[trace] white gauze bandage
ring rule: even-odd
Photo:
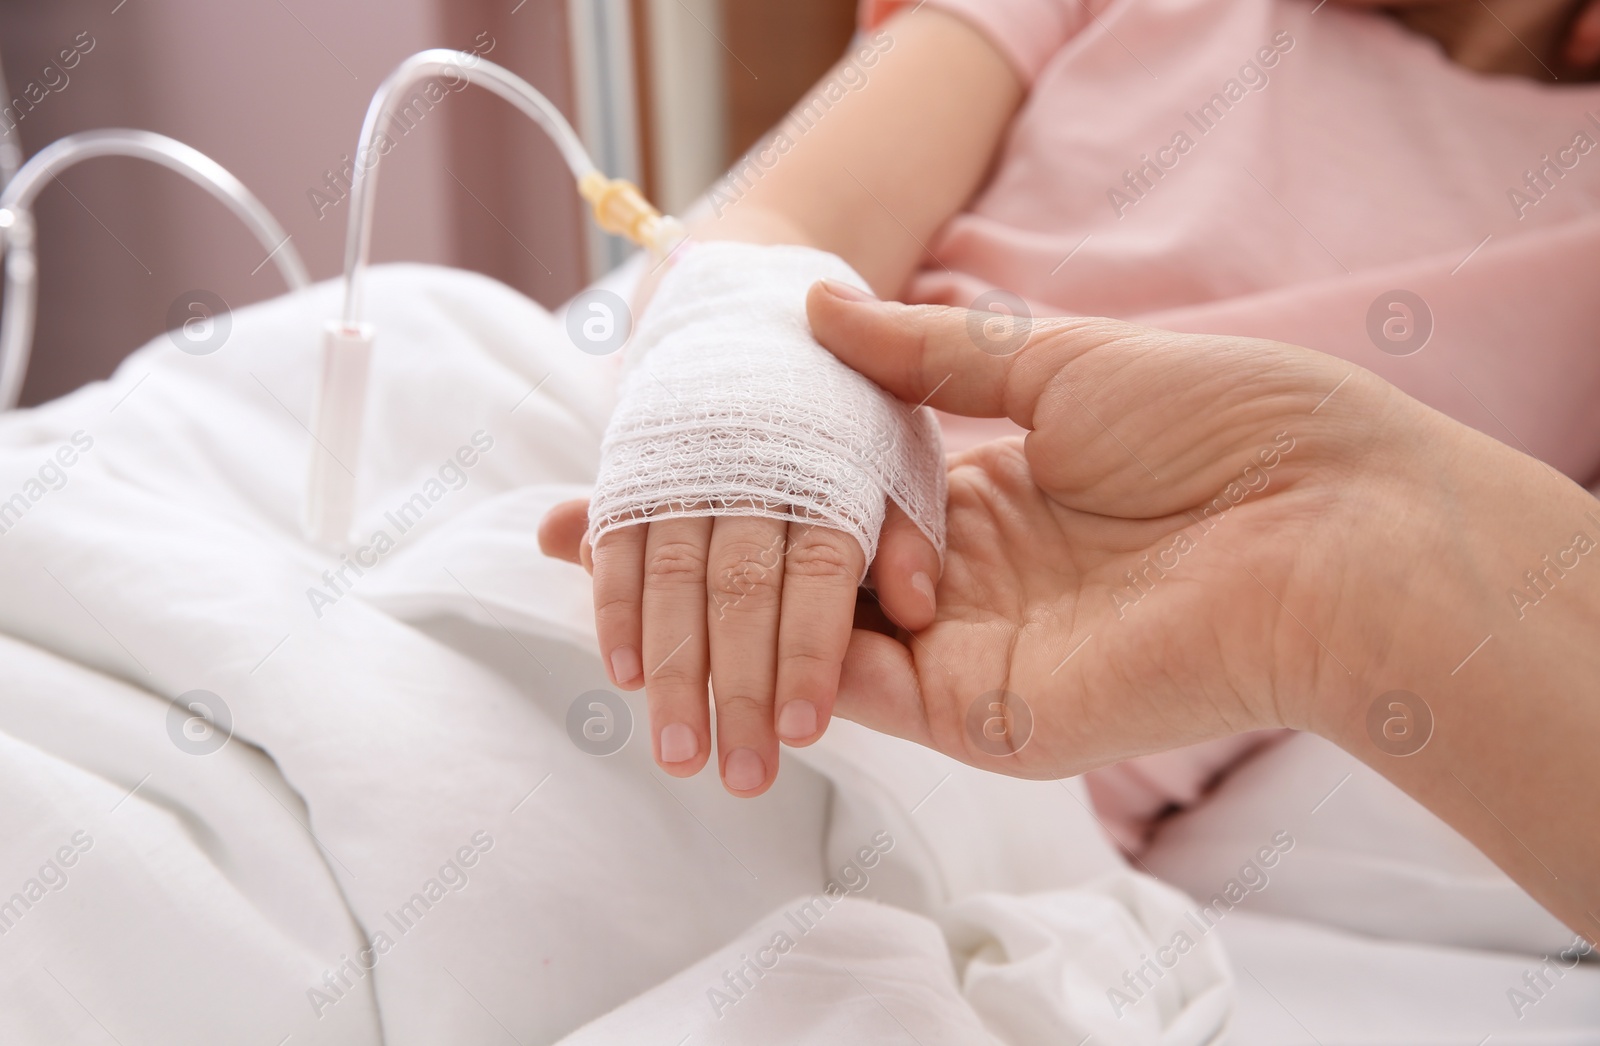
[[[911,408],[844,364],[813,340],[804,305],[810,285],[823,278],[865,289],[865,281],[839,257],[810,248],[713,242],[696,245],[665,276],[629,347],[618,406],[604,437],[599,475],[590,510],[590,540],[627,524],[683,517],[746,516],[805,521],[838,529],[858,539],[869,566],[875,555],[888,497],[896,503],[944,555],[946,474],[938,424],[930,409]]]

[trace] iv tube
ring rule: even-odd
[[[272,258],[291,290],[309,285],[307,270],[279,223],[240,180],[205,154],[164,135],[133,129],[101,129],[69,135],[52,143],[22,165],[0,193],[0,250],[5,256],[5,310],[0,319],[0,411],[12,409],[19,398],[31,352],[37,294],[32,205],[41,191],[64,170],[86,159],[123,155],[153,162],[181,174],[221,201],[252,233]]]

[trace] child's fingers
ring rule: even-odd
[[[602,537],[593,552],[593,591],[597,636],[601,653],[614,684],[626,690],[636,690],[642,683],[642,611],[644,560],[649,524],[637,524],[611,531]]]
[[[715,706],[719,765],[724,785],[730,793],[747,798],[764,792],[775,777],[779,755],[772,713],[783,588],[786,523],[760,518],[733,516],[716,518],[712,529],[706,583],[709,600],[704,617],[709,634],[712,690]]]
[[[561,503],[555,506],[541,519],[537,533],[540,548],[545,555],[575,563],[581,563],[581,551],[587,528],[588,500],[579,499]]]
[[[935,591],[940,574],[940,562],[936,548],[910,518],[891,500],[888,504],[877,553],[871,571],[878,598],[891,622],[910,631],[918,631],[933,623],[936,610]]]
[[[855,630],[842,667],[836,711],[837,715],[875,730],[935,748],[925,709],[917,664],[908,648],[890,637],[872,631]]]
[[[708,659],[706,569],[713,524],[712,518],[665,519],[648,525],[643,562],[643,668],[656,760],[668,773],[681,777],[691,776],[704,767],[710,753],[710,726],[707,693]]]
[[[789,525],[789,548],[784,560],[782,615],[777,651],[778,660],[774,720],[778,736],[788,744],[802,746],[815,741],[824,732],[834,707],[840,670],[851,636],[858,583],[865,562],[860,544],[850,534],[824,527],[795,523]]]

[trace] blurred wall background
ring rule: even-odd
[[[27,156],[67,133],[121,125],[168,134],[206,153],[240,177],[278,217],[317,280],[340,272],[348,207],[327,179],[353,152],[362,116],[379,81],[406,55],[435,45],[478,51],[534,83],[587,133],[603,128],[612,145],[589,144],[614,173],[639,179],[667,208],[682,209],[789,107],[844,49],[852,29],[853,0],[234,0],[54,0],[50,3],[0,1],[0,52],[12,97],[45,90],[10,132]],[[42,402],[109,373],[126,354],[165,330],[168,306],[189,289],[211,290],[235,308],[282,292],[281,277],[251,236],[202,190],[169,172],[132,160],[102,159],[66,171],[38,202],[40,313],[23,403]],[[552,307],[579,290],[616,254],[598,249],[555,149],[509,106],[482,91],[453,93],[405,136],[383,165],[373,259],[426,261],[485,271]],[[626,66],[594,64],[593,48],[615,44]],[[81,56],[72,69],[45,68],[75,45]]]
[[[800,3],[769,0],[723,0],[726,48],[721,58],[728,84],[726,167],[767,132],[845,51],[855,30],[855,0],[806,0]]]

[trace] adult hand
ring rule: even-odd
[[[965,310],[878,303],[836,284],[818,284],[807,302],[813,331],[824,346],[901,398],[969,416],[1008,417],[1030,433],[953,456],[949,478],[949,547],[933,624],[908,638],[857,631],[847,662],[838,714],[936,748],[971,764],[1019,776],[1064,777],[1127,757],[1268,726],[1301,726],[1363,689],[1382,659],[1381,635],[1424,626],[1419,611],[1368,587],[1371,572],[1351,565],[1397,554],[1381,506],[1403,503],[1418,447],[1428,444],[1434,416],[1357,367],[1307,350],[1265,341],[1180,335],[1095,318],[1036,322],[1021,349],[1003,357],[983,351]]]
[[[948,545],[935,622],[912,636],[856,631],[841,680],[837,714],[935,748],[971,764],[1018,776],[1063,777],[1130,756],[1268,726],[1313,730],[1354,753],[1462,833],[1571,927],[1595,940],[1600,922],[1600,768],[1592,757],[1600,738],[1600,502],[1550,468],[1415,402],[1356,366],[1302,348],[1256,340],[1171,334],[1101,319],[1041,322],[1012,356],[987,355],[968,325],[982,314],[863,301],[848,289],[817,285],[808,298],[813,333],[838,356],[903,398],[968,415],[1009,417],[1029,433],[954,457],[949,478]]]

